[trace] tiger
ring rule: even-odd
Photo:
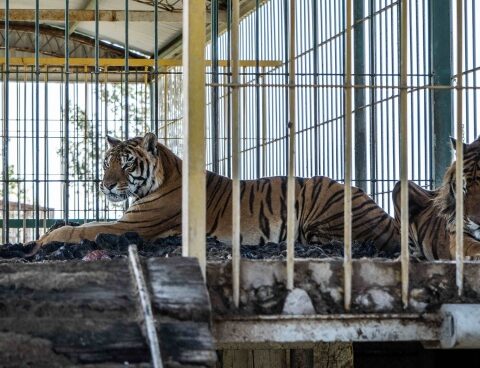
[[[121,202],[133,197],[133,202],[119,220],[112,222],[93,222],[78,226],[63,226],[42,236],[37,242],[41,245],[54,241],[77,243],[84,239],[94,240],[99,233],[121,234],[133,231],[148,240],[181,234],[182,204],[182,160],[157,140],[156,134],[146,133],[144,137],[137,137],[122,141],[107,135],[108,148],[104,161],[104,175],[99,188],[111,202]],[[286,240],[287,225],[287,177],[279,176],[240,181],[241,244],[262,245],[269,242],[279,243]],[[303,242],[317,240],[343,238],[343,185],[325,177],[303,178],[295,177],[295,196],[296,232]],[[232,221],[232,179],[206,170],[206,235],[231,245]],[[396,242],[395,230],[396,223],[364,193],[358,189],[353,194],[354,219],[353,234],[359,240],[373,240],[380,250]]]
[[[409,244],[413,256],[430,260],[444,259],[449,260],[456,258],[456,232],[455,228],[456,186],[455,178],[456,172],[455,160],[446,171],[442,185],[435,190],[428,190],[410,181],[408,182]],[[470,144],[463,144],[464,160],[463,192],[464,196],[464,256],[469,259],[480,259],[480,170],[480,136]],[[397,182],[392,193],[394,205],[395,219],[400,225],[400,182]],[[454,151],[456,148],[456,139],[450,138]]]
[[[306,182],[297,200],[299,204],[299,241],[304,244],[313,243],[324,243],[330,240],[343,240],[344,234],[344,185],[324,176],[316,176]],[[352,186],[352,238],[360,242],[371,241],[379,251],[385,251],[392,254],[399,250],[400,242],[399,228],[393,218],[388,214],[370,197],[362,189]]]

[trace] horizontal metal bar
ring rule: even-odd
[[[9,59],[10,66],[31,66],[35,65],[35,57],[14,57]],[[39,66],[63,66],[65,63],[65,58],[46,57],[44,58],[39,58]],[[100,58],[97,63],[101,67],[112,67],[114,66],[123,67],[125,62],[123,58],[122,59]],[[95,66],[95,58],[69,58],[69,62],[70,66]],[[135,59],[131,58],[129,61],[129,67],[152,67],[156,64],[154,59]],[[158,59],[158,65],[161,67],[175,67],[182,66],[182,59]],[[282,61],[270,60],[260,60],[258,62],[261,67],[274,67],[280,65]],[[256,67],[256,60],[240,60],[239,63],[241,67]],[[220,67],[227,67],[229,62],[228,60],[219,60],[218,62]],[[212,65],[211,60],[206,60],[206,66],[208,67]],[[6,64],[6,61],[3,57],[0,61],[0,65]]]
[[[364,315],[342,314],[340,315],[319,315],[297,316],[278,315],[224,318],[214,319],[212,331],[218,346],[221,350],[222,345],[237,344],[263,344],[313,342],[319,341],[328,342],[341,341],[348,342],[385,341],[416,341],[439,342],[443,318],[436,314],[368,314]]]
[[[258,86],[263,87],[275,87],[282,88],[286,87],[303,88],[334,88],[343,89],[345,84],[331,83],[320,84],[310,83],[297,83],[293,85],[285,83],[266,83],[258,84],[253,82],[251,83],[242,83],[238,84],[228,83],[207,83],[206,86],[215,87],[254,87]],[[446,85],[427,85],[413,86],[410,85],[406,86],[408,94],[421,90],[454,90],[452,89],[473,90],[480,89],[480,86],[466,86],[464,85],[459,88],[454,86]],[[364,85],[357,85],[355,84],[350,86],[355,89],[399,89],[404,88],[399,85],[383,85],[379,84],[375,85],[368,84]],[[406,76],[410,78],[410,75]]]
[[[35,219],[10,219],[8,222],[8,228],[12,229],[19,228],[35,228]],[[63,221],[63,218],[53,219],[41,219],[39,220],[42,226],[46,220],[45,226],[50,227],[58,221]],[[81,223],[97,221],[94,219],[69,219],[70,223],[71,222]],[[3,221],[4,220],[0,219],[0,227],[4,226],[3,225]],[[101,221],[115,221],[115,219],[107,219]],[[33,212],[33,208],[29,210],[25,210],[25,212]],[[48,212],[50,211],[46,211],[40,210],[40,213]],[[19,212],[24,212],[24,210],[19,210]],[[16,210],[15,210],[11,212],[16,212]]]
[[[95,10],[84,9],[80,10],[77,9],[68,11],[69,17],[69,22],[91,22],[95,21]],[[126,19],[126,12],[123,10],[100,10],[98,20],[102,22],[124,22]],[[35,9],[9,9],[9,21],[35,21]],[[40,9],[39,19],[42,21],[65,21],[65,9]],[[154,11],[150,10],[146,11],[142,10],[130,10],[128,13],[128,22],[154,22]],[[173,12],[169,11],[162,11],[158,10],[158,22],[167,23],[182,23],[182,11],[177,11]],[[219,10],[218,15],[219,22],[226,22],[226,11]],[[0,12],[0,21],[5,20],[5,11],[3,8]],[[207,17],[206,23],[210,23],[210,17]]]

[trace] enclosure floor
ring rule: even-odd
[[[52,260],[66,260],[81,259],[86,260],[109,259],[127,256],[129,244],[136,244],[140,255],[146,257],[173,257],[182,255],[181,245],[182,241],[181,237],[170,237],[153,241],[146,241],[134,233],[127,233],[121,236],[106,234],[100,234],[95,241],[85,240],[78,244],[58,242],[49,243],[33,254],[34,244],[5,244],[0,247],[0,259],[15,259],[34,262]],[[334,241],[324,244],[318,244],[304,245],[299,243],[295,244],[295,258],[318,258],[343,257],[343,243]],[[282,260],[286,259],[286,243],[269,243],[262,245],[241,245],[241,257],[249,259],[269,259]],[[231,247],[212,238],[206,238],[207,259],[220,261],[231,259]],[[354,258],[371,257],[396,258],[399,253],[390,253],[380,252],[369,242],[354,242],[352,250]]]

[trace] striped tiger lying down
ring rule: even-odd
[[[455,189],[455,169],[455,161],[447,170],[441,187],[434,191],[427,190],[409,181],[409,230],[410,246],[414,255],[425,257],[429,260],[442,259],[454,259],[456,250],[455,237]],[[480,137],[470,144],[463,144],[464,159],[464,255],[473,259],[480,259],[480,172]],[[400,224],[400,184],[398,181],[393,192],[393,199],[395,207],[395,218]],[[452,143],[454,150],[457,142],[452,137]]]
[[[158,142],[155,134],[147,133],[144,138],[140,137],[122,141],[107,136],[109,146],[104,163],[104,176],[100,188],[111,202],[123,201],[130,197],[137,199],[117,222],[91,223],[76,227],[64,226],[42,236],[36,243],[43,244],[53,241],[59,241],[75,243],[83,239],[94,240],[98,233],[121,234],[133,230],[146,239],[181,234],[182,161],[167,148]],[[241,181],[241,238],[243,244],[263,244],[267,242],[280,242],[286,240],[286,227],[287,207],[286,203],[287,177],[272,177],[256,180]],[[298,238],[303,242],[343,239],[343,185],[325,177],[315,177],[310,179],[296,178]],[[395,248],[399,243],[397,224],[374,201],[359,189],[353,187],[353,238],[360,241],[371,239],[379,249]],[[232,205],[231,201],[232,183],[230,179],[207,171],[207,235],[226,243],[231,243]]]

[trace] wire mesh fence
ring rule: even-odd
[[[6,50],[2,59],[2,167],[3,229],[9,229],[10,241],[25,241],[34,239],[35,232],[24,232],[26,228],[45,230],[56,218],[85,221],[117,218],[123,209],[105,201],[97,189],[102,173],[101,164],[105,146],[103,138],[107,133],[123,138],[154,131],[177,154],[182,155],[182,69],[180,64],[162,64],[156,53],[147,60],[136,60],[133,52],[118,52],[117,59],[99,59],[103,54],[97,50],[95,58],[79,60],[69,56],[61,61],[41,60],[42,48],[38,44],[35,57],[18,59],[15,54],[8,53],[8,40],[15,36],[5,17],[1,41]],[[389,213],[393,213],[390,193],[399,176],[399,149],[400,1],[388,0],[354,1],[354,44],[353,67],[354,99],[354,168],[353,183],[366,191]],[[297,145],[296,176],[324,175],[340,181],[344,181],[345,2],[302,0],[295,2],[296,25],[295,96]],[[289,112],[288,91],[288,72],[289,2],[284,0],[252,1],[251,11],[240,23],[240,106],[242,179],[287,174]],[[436,123],[439,119],[453,131],[452,116],[454,109],[451,91],[442,91],[450,110],[436,100],[436,91],[429,85],[452,85],[454,58],[446,72],[447,78],[439,81],[435,62],[443,49],[440,36],[431,33],[432,26],[454,31],[450,50],[455,48],[455,9],[434,13],[433,1],[410,1],[408,20],[408,88],[410,159],[409,178],[427,188],[432,188],[442,170],[435,168],[436,157],[443,152],[449,160],[451,156],[447,136],[437,134]],[[206,49],[207,67],[207,168],[227,176],[231,174],[231,57],[230,52],[231,2],[211,1],[210,41]],[[464,1],[465,25],[464,69],[466,86],[464,107],[466,142],[477,136],[477,88],[478,59],[476,25],[478,8],[473,1]],[[97,31],[92,48],[104,41]]]

